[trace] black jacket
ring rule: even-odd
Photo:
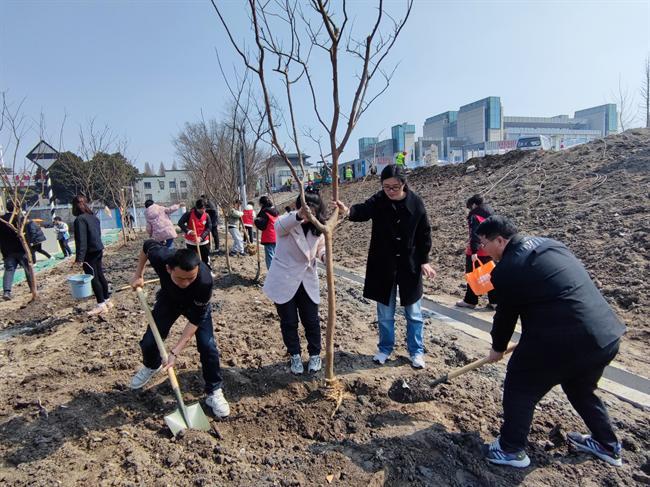
[[[494,214],[493,210],[488,204],[483,204],[469,211],[467,218],[469,233],[469,245],[472,254],[476,254],[479,249],[480,240],[476,232],[481,222],[477,217],[477,215],[485,219],[486,219]]]
[[[492,332],[492,348],[497,351],[504,351],[512,335],[517,319],[521,319],[522,335],[510,365],[549,359],[555,354],[559,356],[570,356],[577,360],[612,343],[624,334],[625,328],[598,290],[580,261],[573,255],[565,245],[552,239],[515,235],[506,246],[502,257],[490,275],[497,294],[499,303],[494,318]]]
[[[6,224],[0,221],[0,250],[4,258],[5,257],[14,254],[19,254],[24,255],[25,251],[17,234]],[[19,215],[18,218],[14,220],[13,225],[18,228],[22,225],[21,218]],[[1,217],[5,222],[9,222],[12,216],[12,213],[7,213]]]
[[[44,242],[46,238],[42,230],[36,223],[32,221],[28,221],[25,227],[25,231],[28,243],[32,245],[38,244]]]
[[[77,216],[73,224],[76,253],[76,262],[84,262],[88,254],[100,251],[104,248],[101,238],[101,228],[99,219],[95,215],[84,213]]]
[[[211,223],[211,228],[218,226],[218,213],[215,206],[211,201],[207,200],[205,202],[205,210],[209,217],[210,217]]]
[[[254,223],[257,229],[261,230],[265,230],[268,224],[269,219],[267,214],[271,214],[273,216],[279,216],[278,211],[272,206],[261,208],[256,217]]]
[[[364,287],[364,297],[388,305],[392,288],[396,282],[399,287],[400,304],[407,307],[421,299],[423,291],[421,265],[428,263],[431,246],[431,230],[423,200],[412,191],[408,189],[406,198],[398,203],[391,201],[381,190],[363,203],[354,205],[350,208],[349,217],[350,221],[362,221],[373,220]]]

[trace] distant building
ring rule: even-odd
[[[146,200],[150,199],[156,202],[165,205],[183,202],[191,206],[192,201],[188,201],[188,197],[192,196],[189,191],[191,183],[189,171],[183,170],[165,170],[164,175],[145,176],[141,175],[136,178],[135,189],[135,197],[137,206],[143,205]]]
[[[488,154],[500,154],[516,148],[516,140],[521,136],[544,135],[550,138],[554,149],[559,150],[618,132],[616,104],[608,104],[577,111],[572,119],[567,115],[547,117],[504,116],[500,97],[492,96],[462,106],[458,111],[447,111],[426,119],[423,128],[423,141],[432,142],[439,148],[439,158],[449,162],[461,162],[473,157],[478,157]],[[423,151],[417,151],[416,156],[423,157]]]
[[[363,137],[358,140],[359,148],[359,159],[365,159],[371,162],[374,161],[378,168],[395,162],[395,155],[399,152],[407,151],[407,164],[411,161],[415,161],[415,124],[404,123],[391,127],[391,138],[379,141],[377,137]]]
[[[284,159],[280,156],[276,154],[268,159],[265,163],[268,167],[268,172],[269,184],[272,191],[276,191],[284,187],[289,179],[291,179],[293,184],[295,181],[291,172]],[[296,170],[299,176],[302,178],[302,171],[300,165],[300,159],[298,153],[288,153],[287,156],[289,160]],[[305,171],[312,172],[316,170],[316,168],[310,165],[307,160],[310,156],[302,154],[303,165],[305,166]]]

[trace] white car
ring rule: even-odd
[[[537,135],[533,136],[518,137],[516,148],[519,150],[527,151],[542,150],[549,150],[552,148],[550,139],[546,136],[542,135]]]

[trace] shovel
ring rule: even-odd
[[[167,371],[169,376],[169,379],[179,407],[172,413],[164,417],[165,422],[174,436],[185,429],[190,428],[205,431],[210,430],[209,420],[202,409],[199,403],[185,406],[174,369],[170,367]],[[167,363],[168,355],[163,342],[156,325],[142,288],[138,287],[136,291],[141,303],[158,347],[163,363]]]
[[[113,292],[118,293],[119,293],[133,288],[131,286],[130,284],[119,288]],[[159,282],[159,278],[154,278],[156,279],[152,279],[144,281],[143,284],[145,285]]]
[[[433,389],[440,384],[447,383],[451,380],[468,372],[479,368],[489,362],[488,356],[484,358],[479,359],[464,366],[447,373],[431,382],[425,377],[416,377],[414,381],[416,387],[411,387],[405,379],[397,379],[391,386],[388,393],[389,397],[397,402],[406,403],[412,403],[428,401],[434,399],[434,395]],[[516,348],[516,344],[508,347],[504,353],[505,356],[510,353]]]

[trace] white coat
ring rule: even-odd
[[[262,290],[275,304],[285,304],[293,298],[302,283],[310,299],[316,304],[320,303],[319,282],[316,258],[324,262],[325,252],[325,241],[323,235],[315,236],[310,231],[305,235],[300,221],[296,219],[296,210],[279,217],[275,224],[276,235],[277,239],[275,253]]]

